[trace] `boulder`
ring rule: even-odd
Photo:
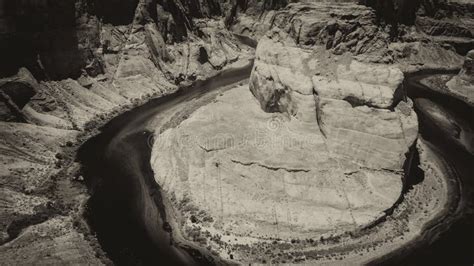
[[[26,68],[21,68],[16,75],[8,78],[0,79],[0,111],[1,121],[23,121],[25,118],[21,110],[39,90],[39,85],[36,80]]]

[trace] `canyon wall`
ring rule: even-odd
[[[247,63],[253,50],[240,43],[226,29],[222,18],[228,9],[226,3],[221,1],[68,1],[0,1],[0,109],[1,161],[0,181],[3,185],[0,194],[2,201],[0,208],[0,252],[3,263],[71,263],[100,264],[108,261],[81,215],[88,197],[78,163],[74,162],[77,142],[113,116],[155,97],[159,97],[176,91],[178,86],[209,77],[228,67]]]

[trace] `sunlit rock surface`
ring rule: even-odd
[[[264,111],[271,112],[283,112],[296,119],[307,122],[314,122],[318,124],[319,130],[328,141],[329,149],[337,155],[360,161],[363,166],[399,171],[405,159],[404,155],[417,137],[417,119],[410,102],[402,102],[401,84],[403,80],[403,73],[394,66],[359,62],[347,56],[334,56],[322,50],[312,50],[296,47],[286,35],[280,32],[272,32],[262,39],[257,49],[256,62],[251,77],[250,89],[259,101]],[[378,155],[372,159],[364,154],[351,152],[351,146],[357,151],[361,149]]]
[[[318,237],[329,232],[352,231],[367,225],[379,218],[399,199],[402,187],[403,167],[410,148],[415,142],[418,132],[418,122],[411,101],[404,98],[401,89],[404,74],[395,66],[361,61],[349,55],[336,55],[319,46],[309,47],[296,44],[294,37],[279,30],[271,30],[261,39],[257,48],[255,62],[248,87],[242,86],[225,93],[213,102],[200,108],[178,126],[161,133],[153,148],[152,163],[156,180],[171,199],[174,207],[185,217],[180,225],[182,231],[188,232],[197,222],[202,232],[229,236],[234,244],[265,242],[269,239],[304,239]]]
[[[446,85],[450,94],[451,94],[465,102],[472,107],[474,107],[474,50],[471,50],[467,55],[465,61],[461,70],[459,74],[448,81]]]
[[[344,129],[344,121],[340,127],[333,126],[339,132],[326,139],[320,131],[316,122],[306,122],[283,115],[263,112],[246,86],[242,86],[225,93],[214,102],[199,109],[175,129],[170,129],[162,133],[156,141],[153,149],[152,164],[157,182],[171,198],[175,207],[188,219],[183,226],[198,218],[204,231],[222,234],[230,233],[236,244],[245,242],[248,237],[255,241],[264,241],[269,238],[300,239],[315,237],[329,231],[353,230],[375,220],[399,198],[402,186],[402,175],[399,164],[408,147],[385,136],[376,137],[367,133]],[[392,118],[378,117],[378,121],[369,115],[361,118],[374,123],[384,123],[388,126],[382,130],[389,134],[403,134],[397,114],[384,114]],[[350,104],[348,110],[338,108],[333,115],[340,119],[342,115],[336,112],[350,112]],[[365,135],[368,142],[363,144]],[[330,117],[330,121],[339,122]],[[388,171],[391,167],[397,170]]]

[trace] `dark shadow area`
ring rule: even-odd
[[[0,19],[4,25],[0,32],[0,77],[15,75],[20,67],[27,67],[37,79],[60,79],[69,77],[76,78],[80,75],[80,70],[85,64],[81,52],[78,48],[78,39],[75,24],[76,11],[75,1],[71,0],[55,1],[40,0],[36,1],[0,1]]]
[[[8,95],[10,99],[14,102],[17,107],[21,109],[25,106],[36,93],[34,89],[30,86],[24,83],[20,82],[10,82],[6,84],[5,84],[1,87],[1,91],[7,95]]]
[[[424,181],[425,175],[424,171],[420,167],[420,158],[419,153],[414,144],[410,148],[407,154],[407,158],[404,164],[403,168],[405,172],[402,193],[405,194],[416,185]]]
[[[92,9],[95,15],[102,19],[103,23],[109,23],[113,25],[127,25],[133,22],[134,17],[136,8],[139,0],[89,0],[93,5]]]
[[[209,61],[208,53],[207,52],[205,48],[204,47],[200,47],[199,49],[199,53],[198,62],[201,64],[203,64]]]
[[[414,25],[416,18],[416,14],[422,2],[421,0],[400,1],[390,0],[378,1],[380,0],[359,0],[359,3],[372,8],[375,10],[377,20],[377,24],[382,24],[391,25],[390,32],[390,36],[393,40],[398,36],[399,32],[399,24]]]

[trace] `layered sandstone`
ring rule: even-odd
[[[360,5],[356,5],[354,1],[319,1],[301,1],[290,3],[286,7],[273,10],[265,10],[257,12],[248,11],[238,16],[231,28],[237,33],[252,36],[258,39],[270,29],[279,28],[290,34],[297,43],[311,46],[315,44],[324,46],[336,54],[347,52],[358,54],[360,60],[372,62],[398,63],[404,72],[413,72],[423,69],[457,69],[463,60],[462,55],[474,48],[473,30],[472,4],[453,1],[359,1]]]

